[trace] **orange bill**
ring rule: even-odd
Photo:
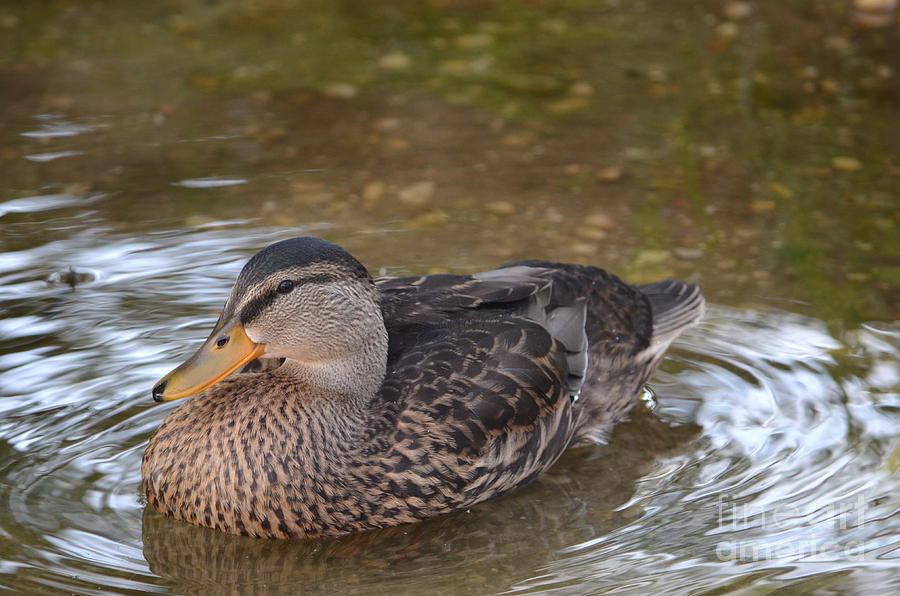
[[[265,344],[255,343],[247,335],[242,325],[236,320],[231,320],[216,327],[210,336],[197,352],[186,361],[161,379],[153,388],[153,398],[157,401],[168,401],[193,395],[209,387],[223,379],[242,366],[264,354]]]

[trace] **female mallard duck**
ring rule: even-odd
[[[475,275],[440,275],[373,280],[363,265],[341,247],[317,238],[297,238],[272,244],[251,258],[239,275],[214,330],[196,354],[165,377],[152,390],[157,402],[200,394],[171,413],[150,441],[142,462],[142,482],[149,504],[168,516],[232,533],[275,538],[335,535],[407,523],[466,508],[526,484],[550,467],[568,447],[601,442],[613,423],[622,418],[676,336],[702,316],[704,300],[695,284],[669,280],[635,288],[598,268],[529,260]],[[257,372],[230,374],[259,357],[284,362]]]

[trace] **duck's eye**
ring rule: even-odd
[[[295,285],[293,281],[289,280],[285,280],[279,283],[277,288],[277,292],[282,294],[286,294],[290,292],[294,289]]]

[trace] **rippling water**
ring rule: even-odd
[[[4,545],[1,582],[7,587],[38,591],[289,592],[298,588],[318,593],[383,591],[418,592],[426,583],[439,593],[691,592],[698,589],[791,586],[864,590],[897,586],[900,517],[897,510],[900,329],[883,323],[864,324],[835,336],[820,320],[780,310],[755,311],[713,306],[703,323],[681,339],[653,383],[655,396],[642,402],[632,421],[618,428],[609,447],[570,452],[551,473],[523,491],[467,512],[415,526],[336,540],[276,543],[231,537],[173,522],[143,509],[138,493],[140,457],[148,437],[171,407],[151,404],[148,387],[204,337],[244,260],[262,245],[296,232],[232,221],[134,236],[84,225],[82,212],[56,211],[51,221],[57,238],[0,256],[2,422],[0,426]],[[65,267],[74,262],[80,275],[73,289],[65,280]],[[35,214],[47,208],[44,201],[32,199]]]
[[[0,5],[0,444],[0,587],[27,593],[235,593],[635,594],[900,593],[900,281],[896,33],[888,14],[869,30],[848,3],[798,0],[788,3],[719,1],[506,3],[425,1],[362,3],[280,0],[124,4],[61,0]],[[205,339],[243,262],[266,243],[301,234],[321,235],[348,248],[379,275],[488,269],[510,259],[539,258],[601,265],[637,284],[670,276],[698,281],[712,304],[705,320],[678,340],[628,421],[616,428],[608,446],[572,450],[534,485],[468,511],[415,525],[331,540],[264,541],[228,536],[172,521],[145,509],[139,493],[140,457],[150,435],[174,405],[152,403],[150,386]]]

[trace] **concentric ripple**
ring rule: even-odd
[[[638,481],[636,494],[620,508],[641,510],[638,520],[599,538],[572,545],[540,575],[514,586],[513,592],[583,593],[587,586],[595,593],[688,593],[701,586],[711,590],[737,588],[752,577],[755,590],[788,584],[824,586],[834,582],[860,590],[868,586],[880,593],[898,582],[896,572],[900,551],[900,514],[895,496],[898,492],[898,357],[900,353],[900,329],[872,324],[847,333],[842,343],[832,336],[821,321],[786,312],[754,312],[713,307],[702,325],[686,334],[665,371],[658,374],[655,386],[661,396],[658,411],[661,417],[693,422],[703,428],[702,436],[686,451],[657,461],[655,470]]]
[[[844,591],[896,587],[900,520],[897,509],[900,329],[883,323],[860,326],[835,337],[821,320],[781,311],[755,312],[713,306],[704,322],[682,338],[654,380],[654,414],[638,407],[633,421],[618,428],[609,447],[573,451],[534,486],[468,512],[414,526],[337,540],[270,542],[231,537],[174,522],[144,510],[138,493],[140,458],[149,435],[172,407],[152,404],[148,387],[204,337],[243,261],[260,246],[288,235],[283,229],[257,228],[252,222],[234,221],[133,237],[67,217],[64,209],[54,221],[67,231],[38,246],[0,254],[0,471],[1,586],[29,592],[90,593],[164,592],[193,593],[315,593],[420,592],[424,584],[438,593],[698,593],[698,586],[714,590],[787,586],[837,586]],[[74,288],[58,281],[69,265],[88,274]]]

